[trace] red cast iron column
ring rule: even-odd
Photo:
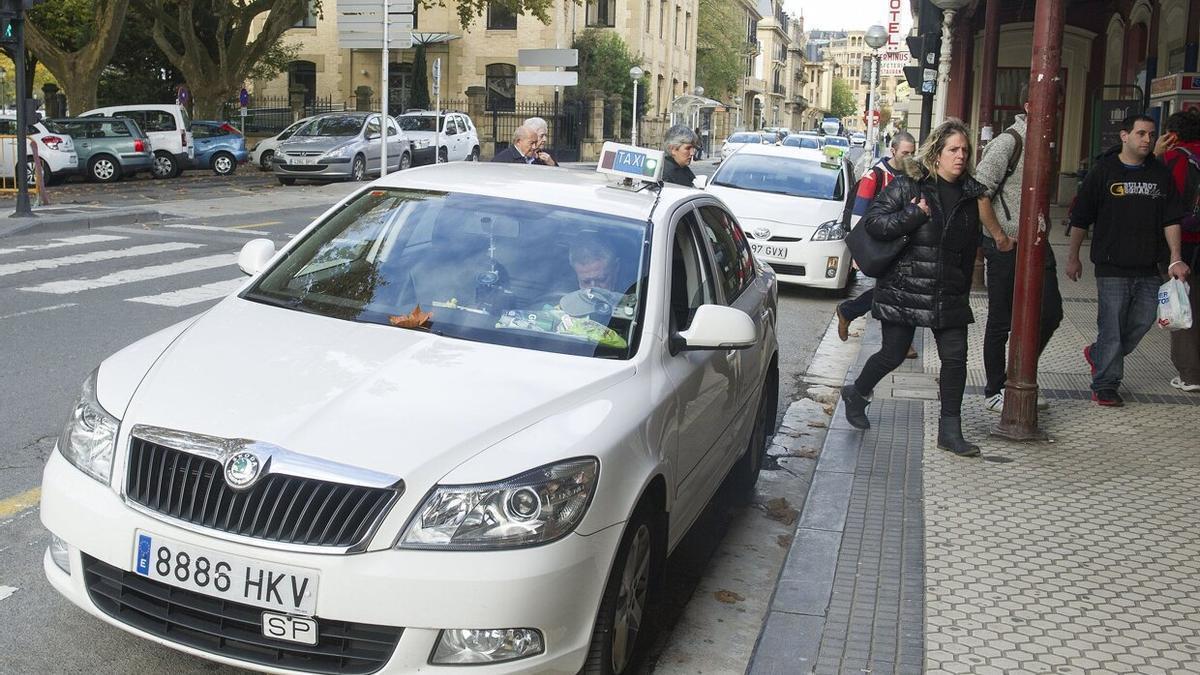
[[[980,158],[986,142],[1001,130],[992,128],[985,138],[983,129],[993,126],[995,103],[996,77],[998,65],[998,56],[1000,25],[1000,0],[986,0],[982,56],[979,124],[981,131],[981,137],[979,145]]]
[[[1045,249],[1050,226],[1048,209],[1051,194],[1054,159],[1051,155],[1057,116],[1065,0],[1038,0],[1035,12],[1029,94],[1030,106],[1024,152],[1016,282],[1014,293],[1012,331],[1009,343],[1008,374],[1004,406],[997,434],[1014,440],[1034,440],[1044,437],[1039,431],[1036,405],[1038,356]]]

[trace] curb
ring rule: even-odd
[[[28,233],[32,231],[51,232],[93,228],[107,226],[129,225],[161,222],[162,214],[154,209],[130,209],[115,213],[74,213],[62,215],[49,214],[38,216],[0,221],[0,238]]]
[[[747,671],[749,675],[789,675],[812,672],[816,664],[833,589],[835,572],[848,513],[859,451],[865,432],[851,427],[846,421],[840,397],[830,422],[790,549],[778,580]],[[867,320],[857,355],[843,378],[844,383],[853,381],[882,340],[877,322]],[[828,331],[817,352],[825,348],[830,336]]]

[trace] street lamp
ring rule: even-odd
[[[933,111],[933,125],[936,126],[944,120],[951,61],[951,30],[956,12],[969,4],[972,0],[931,0],[934,5],[943,11],[941,50],[939,55],[938,78]],[[925,26],[920,29],[925,32]]]
[[[875,118],[874,113],[876,106],[876,90],[878,79],[878,61],[879,57],[878,50],[888,43],[889,37],[886,29],[880,25],[873,25],[866,31],[865,42],[873,51],[871,58],[871,70],[869,87],[868,106],[866,113],[868,131],[867,132],[867,142],[871,150],[871,156],[874,157],[877,151],[877,143],[875,139]]]
[[[638,122],[638,85],[645,72],[639,66],[633,66],[629,71],[629,75],[633,82],[633,100],[631,130],[631,144],[637,146]]]

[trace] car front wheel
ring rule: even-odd
[[[356,156],[353,162],[350,175],[351,181],[359,182],[366,179],[366,166],[365,159],[361,156]]]
[[[759,403],[750,440],[745,452],[733,467],[733,487],[738,503],[750,503],[765,458],[768,441],[774,430],[774,426],[778,393],[778,380],[773,368],[764,381],[759,396]]]
[[[155,153],[154,158],[152,172],[154,178],[163,179],[173,178],[177,175],[179,167],[175,159],[171,154],[164,152]]]
[[[410,153],[406,151],[401,156],[399,165],[399,169],[403,171],[412,167],[412,159]]]
[[[467,159],[467,161],[476,162],[480,161],[480,150],[478,146],[477,146],[472,149],[470,154]]]
[[[642,505],[630,520],[618,548],[597,616],[587,661],[582,672],[591,675],[617,675],[634,671],[638,657],[649,641],[654,615],[654,606],[665,553],[659,529],[661,520],[653,517],[652,509]]]
[[[259,166],[262,171],[267,171],[271,170],[274,153],[273,149],[262,152],[259,162]]]
[[[236,171],[237,163],[233,155],[223,152],[215,154],[211,165],[213,170],[216,175],[223,176],[231,175]]]

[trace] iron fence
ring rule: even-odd
[[[560,161],[577,161],[582,139],[586,132],[585,101],[567,101],[556,103],[515,102],[510,111],[493,110],[488,112],[491,118],[491,135],[495,143],[495,152],[498,153],[509,146],[517,129],[529,118],[543,118],[547,123],[549,151]],[[476,120],[476,126],[480,125],[481,120]]]
[[[276,134],[295,121],[289,98],[285,96],[262,96],[250,95],[247,107],[243,132],[249,134]],[[311,97],[305,100],[301,117],[331,112],[339,112],[354,108],[341,101],[335,101],[331,95],[326,97]],[[223,121],[227,121],[241,128],[243,121],[239,100],[234,98],[223,103],[221,116]]]

